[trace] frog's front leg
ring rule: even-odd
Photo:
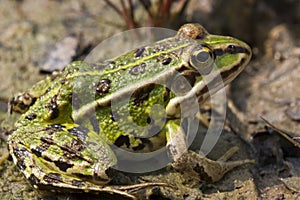
[[[199,153],[194,152],[187,149],[186,138],[184,131],[180,125],[180,120],[171,120],[166,123],[167,141],[167,147],[170,156],[173,160],[172,166],[177,170],[181,172],[186,176],[193,179],[193,180],[209,182],[215,182],[221,179],[224,174],[236,167],[246,164],[256,162],[253,160],[248,160],[230,161],[226,162],[238,149],[238,147],[234,147],[230,149],[220,158],[216,161],[211,160],[207,158]]]

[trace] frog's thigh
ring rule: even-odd
[[[17,167],[22,171],[26,178],[29,182],[34,188],[38,188],[43,185],[52,185],[46,181],[51,179],[47,179],[48,174],[52,175],[48,172],[47,174],[45,171],[49,170],[48,166],[37,156],[33,153],[31,149],[25,145],[22,144],[22,142],[17,142],[11,141],[10,144],[10,152]],[[53,183],[55,179],[60,179],[60,175],[55,177],[55,173],[52,173],[53,176],[52,181]]]
[[[74,126],[72,129],[52,127],[50,127],[38,129],[38,128],[28,136],[24,135],[24,130],[20,128],[14,133],[14,137],[9,140],[10,151],[15,163],[25,175],[32,185],[37,188],[44,188],[48,186],[61,188],[80,189],[90,189],[90,186],[103,185],[110,181],[109,170],[116,162],[114,155],[104,140],[91,131],[87,133],[89,137],[84,140],[79,138],[79,135],[84,135],[82,131]],[[44,131],[49,131],[52,133],[48,134]],[[44,138],[40,136],[44,134]],[[93,176],[93,180],[89,179]]]

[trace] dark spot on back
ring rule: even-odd
[[[20,159],[18,159],[17,163],[17,167],[22,171],[26,169],[26,166],[24,162],[24,158]]]
[[[151,124],[152,120],[151,117],[147,117],[146,121],[148,123],[146,124]]]
[[[51,162],[54,161],[50,158],[48,157],[44,157],[43,156],[44,160]]]
[[[141,150],[145,148],[145,146],[150,144],[151,145],[152,144],[148,138],[138,138],[142,141],[141,142],[138,146],[131,148],[135,151]]]
[[[153,84],[151,84],[147,86],[135,91],[133,95],[131,96],[135,99],[133,101],[135,106],[137,106],[141,105],[144,101],[148,100],[149,96],[149,95],[154,88],[155,85]]]
[[[50,174],[46,174],[43,178],[43,180],[51,184],[52,183],[57,183],[62,182],[62,179],[60,174],[56,173],[48,173]]]
[[[44,137],[39,138],[41,139],[41,141],[49,145],[51,145],[55,143],[53,139],[52,138]]]
[[[130,145],[130,141],[128,136],[127,136],[122,135],[118,137],[114,143],[117,147],[123,146],[125,144],[128,149]]]
[[[107,93],[109,92],[110,88],[111,81],[108,79],[103,79],[99,81],[96,86],[96,91],[98,95],[102,96]]]
[[[145,101],[149,98],[149,92],[144,92],[146,93],[141,93],[137,96],[136,96],[134,100],[134,104],[135,106],[139,106]]]
[[[67,147],[71,149],[77,153],[78,153],[84,150],[86,147],[85,143],[81,142],[83,141],[73,139],[71,143],[72,144],[68,144]]]
[[[44,148],[43,150],[42,148],[38,146],[36,147],[31,149],[32,153],[34,153],[36,156],[41,157],[43,152],[44,152]]]
[[[13,154],[18,158],[23,158],[28,157],[25,155],[31,153],[25,148],[23,147],[19,148],[15,147],[13,149]]]
[[[172,59],[173,58],[167,57],[169,58],[164,58],[162,61],[163,66],[164,65],[167,65],[171,63]]]
[[[57,132],[60,131],[64,131],[62,130],[66,127],[60,124],[49,124],[47,128],[43,128],[42,130],[47,132],[47,135],[52,135],[52,134]]]
[[[71,143],[68,143],[63,146],[61,146],[61,148],[63,152],[63,158],[61,158],[61,162],[66,163],[72,167],[73,164],[69,163],[68,164],[68,160],[76,158],[77,160],[78,158],[86,161],[89,162],[89,160],[84,157],[81,153],[84,150],[88,144],[84,143],[83,142],[79,140],[73,139]]]
[[[46,93],[49,93],[50,92],[52,88],[50,87],[48,87],[46,91]]]
[[[54,161],[54,162],[57,167],[61,170],[65,172],[66,172],[67,169],[73,167],[73,164],[67,163],[67,161],[63,159],[58,159],[60,160]]]
[[[143,47],[136,49],[136,50],[134,54],[134,57],[141,57],[142,56],[144,51],[145,51],[145,47]]]
[[[139,64],[141,65],[137,65],[133,67],[129,70],[129,73],[132,75],[136,75],[141,74],[145,72],[146,64],[144,63]]]
[[[54,106],[49,109],[50,117],[50,119],[54,119],[58,117],[59,115],[59,111],[58,107],[54,105]]]
[[[164,102],[171,100],[170,99],[170,95],[169,97],[170,93],[170,89],[168,88],[166,88],[164,94],[163,93],[164,97],[163,95]]]
[[[68,132],[75,136],[81,141],[85,141],[87,137],[87,133],[90,131],[88,129],[82,126],[78,126],[80,127],[76,127],[74,128],[68,129]]]
[[[73,173],[73,175],[83,180],[92,180],[97,181],[106,182],[109,180],[107,179],[101,178],[100,176],[96,176],[98,175],[94,173],[93,175],[86,175],[79,173]],[[83,184],[85,183],[83,182],[82,182]]]
[[[31,185],[38,185],[40,181],[34,174],[31,174],[28,179],[28,181],[29,181]]]
[[[71,183],[73,186],[80,187],[84,186],[84,185],[83,181],[77,180],[72,180]]]
[[[62,128],[64,128],[66,127],[60,124],[51,124],[50,127],[52,128],[60,131],[64,129]]]
[[[59,111],[57,103],[57,95],[54,95],[51,99],[50,103],[46,105],[46,107],[49,111],[50,117],[48,118],[53,119],[54,119],[58,117],[59,115]]]
[[[16,164],[19,169],[21,170],[25,170],[26,168],[25,159],[30,153],[27,149],[22,147],[23,148],[19,148],[15,147],[13,149],[13,153],[17,159],[17,164]]]
[[[36,119],[37,115],[34,113],[32,113],[30,114],[26,116],[25,115],[25,119],[29,120],[33,120]]]

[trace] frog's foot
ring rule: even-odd
[[[236,167],[246,164],[256,162],[253,160],[247,160],[232,161],[226,162],[238,149],[238,147],[234,147],[229,150],[220,158],[216,161],[211,160],[200,154],[187,150],[186,136],[183,130],[180,126],[178,121],[175,120],[171,121],[171,120],[166,124],[167,140],[167,147],[169,152],[169,156],[173,159],[173,164],[172,164],[174,168],[193,180],[209,182],[215,182],[221,179],[224,174]]]
[[[172,165],[175,169],[181,172],[186,176],[200,181],[204,181],[210,183],[215,182],[221,179],[224,175],[226,173],[234,168],[242,165],[252,163],[256,161],[247,159],[246,160],[230,161],[226,162],[238,149],[238,147],[233,147],[227,151],[223,156],[216,161],[209,159],[202,155],[192,151],[184,152],[181,157],[175,161]]]

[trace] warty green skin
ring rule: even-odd
[[[15,129],[8,139],[9,149],[15,163],[34,187],[39,188],[46,188],[50,187],[88,191],[89,190],[119,192],[119,188],[110,188],[105,185],[112,179],[111,168],[117,164],[116,156],[109,146],[112,144],[133,151],[154,151],[168,143],[169,147],[177,145],[170,142],[171,136],[180,132],[180,110],[177,105],[187,98],[189,92],[198,98],[199,104],[205,99],[208,93],[198,69],[212,67],[208,73],[219,72],[225,85],[235,78],[243,69],[251,57],[251,51],[248,45],[235,38],[208,34],[204,28],[192,24],[187,30],[181,29],[175,37],[166,39],[137,49],[104,63],[89,64],[85,62],[74,62],[66,66],[64,70],[53,75],[38,83],[25,93],[15,98],[10,101],[12,111],[18,111],[24,113],[17,122]],[[191,87],[179,92],[170,91],[174,86],[181,87],[177,80],[178,75],[187,79]],[[196,63],[191,59],[192,55],[197,60],[198,52],[206,52],[209,60],[202,63]],[[198,35],[188,35],[189,28],[202,29]],[[154,112],[150,111],[155,104],[167,109]],[[154,136],[148,137],[153,131],[158,133]],[[170,156],[176,159],[176,154]],[[27,101],[23,100],[26,95]],[[216,83],[215,88],[220,83]],[[132,122],[136,126],[131,126]]]

